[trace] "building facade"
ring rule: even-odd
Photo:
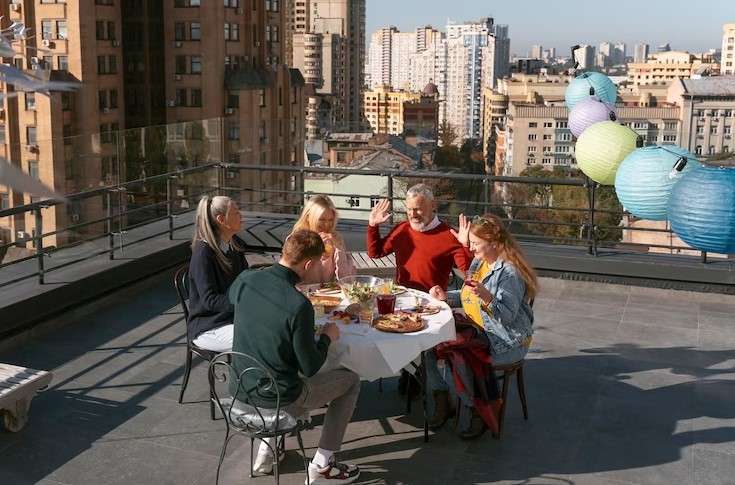
[[[651,55],[648,61],[641,63],[629,63],[628,68],[628,82],[634,85],[655,84],[668,84],[677,79],[687,79],[707,69],[710,73],[719,73],[720,65],[707,55],[697,55],[679,51],[667,51]]]
[[[721,73],[724,75],[735,75],[735,23],[728,23],[723,26],[723,34],[721,56]]]

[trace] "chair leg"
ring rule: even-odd
[[[218,466],[216,474],[216,480],[215,485],[217,485],[219,480],[220,470],[224,459],[227,446],[231,437],[229,434],[229,425],[226,430],[226,434],[219,460]],[[251,459],[252,462],[252,456]]]
[[[502,437],[503,429],[504,418],[506,410],[507,403],[507,399],[509,380],[511,376],[508,371],[505,371],[503,375],[503,385],[501,397],[502,401],[498,425],[498,432],[496,438],[499,439]]]
[[[186,357],[184,373],[183,380],[181,386],[179,398],[178,403],[181,404],[183,400],[183,396],[189,380],[191,368],[192,360],[192,353],[187,346],[186,353]]]
[[[521,365],[517,372],[517,383],[519,395],[521,402],[525,420],[529,420],[528,415],[526,397],[525,393],[524,380],[523,366]]]
[[[215,396],[213,391],[214,385],[214,377],[212,373],[208,372],[209,393],[210,409],[210,415],[212,420],[215,420]]]
[[[251,437],[250,459],[250,465],[249,478],[253,478],[254,477],[253,472],[253,466],[254,460],[253,462],[254,446],[254,438]]]

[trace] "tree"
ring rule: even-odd
[[[439,126],[438,140],[440,147],[446,147],[453,146],[455,142],[458,138],[457,130],[450,122],[445,119]]]

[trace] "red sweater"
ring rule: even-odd
[[[379,226],[368,226],[367,237],[367,246],[369,257],[380,258],[395,252],[397,283],[408,287],[427,291],[435,285],[439,285],[442,289],[446,290],[450,272],[455,265],[463,271],[468,269],[473,258],[468,248],[462,246],[450,232],[451,226],[442,222],[435,228],[425,232],[420,232],[412,229],[409,223],[405,221],[400,223],[385,237],[381,239]]]

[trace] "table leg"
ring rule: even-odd
[[[424,426],[424,439],[425,443],[428,443],[429,436],[427,400],[427,377],[425,355],[425,351],[421,351],[421,367],[420,365],[421,372],[421,391],[423,408]]]

